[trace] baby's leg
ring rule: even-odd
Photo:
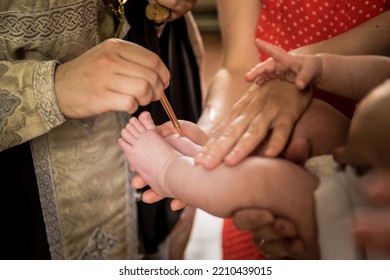
[[[282,159],[271,159],[259,157],[249,157],[235,167],[228,167],[223,164],[212,170],[206,170],[201,166],[195,165],[193,158],[185,156],[177,151],[159,136],[154,129],[147,129],[148,125],[134,118],[122,133],[122,138],[119,142],[129,161],[154,190],[165,196],[178,198],[189,204],[221,217],[231,216],[234,211],[245,208],[256,207],[268,209],[278,215],[296,221],[300,229],[304,228],[307,221],[312,221],[313,213],[313,203],[312,192],[316,184],[315,178],[298,166]],[[312,230],[307,230],[308,234],[303,234],[307,239],[311,236]]]
[[[222,166],[211,171],[206,170],[201,166],[195,165],[192,157],[185,156],[175,149],[156,133],[153,121],[147,113],[139,119],[133,117],[122,131],[122,137],[119,141],[119,144],[124,151],[130,164],[153,189],[159,194],[180,199],[187,203],[203,209],[215,215],[222,216],[229,216],[236,209],[245,206],[245,203],[249,203],[248,198],[242,188],[245,189],[247,180],[251,180],[248,174],[253,174],[252,170],[246,167],[249,162],[244,164],[235,173],[236,168],[229,168]],[[170,139],[179,141],[183,138],[174,138]],[[253,190],[249,185],[249,189]]]
[[[171,146],[184,155],[193,157],[196,153],[201,147],[193,142],[189,139],[185,137],[181,137],[181,136],[177,134],[173,134],[164,138]],[[146,129],[155,129],[156,127],[154,122],[149,112],[145,111],[140,114],[138,118],[143,125],[144,125]]]
[[[216,172],[210,172],[206,170],[201,166],[196,166],[192,157],[185,156],[174,148],[156,133],[154,123],[147,114],[146,117],[132,118],[122,131],[119,141],[119,145],[123,149],[130,164],[149,185],[155,191],[161,195],[179,199],[187,203],[203,209],[215,215],[224,216],[230,215],[237,206],[233,205],[240,205],[240,199],[236,198],[240,191],[235,194],[229,193],[229,188],[226,192],[221,190],[220,185],[223,186],[232,183],[237,187],[242,180],[239,176],[234,175],[235,181],[229,178],[233,176],[226,176],[225,168],[220,169]],[[189,141],[184,145],[188,148],[190,141],[179,137],[174,137],[171,139],[177,147],[180,141]],[[223,197],[219,194],[223,192]]]

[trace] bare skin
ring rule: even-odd
[[[245,72],[257,62],[258,53],[255,48],[254,39],[258,15],[261,5],[261,1],[255,0],[247,0],[245,5],[237,5],[237,0],[219,0],[218,4],[224,48],[221,69],[217,73],[212,82],[205,105],[205,109],[199,123],[210,134],[210,139],[197,157],[197,162],[208,168],[212,168],[223,162],[230,165],[236,165],[254,150],[258,145],[265,141],[266,137],[270,139],[261,154],[268,157],[274,157],[283,152],[296,123],[310,104],[311,92],[301,92],[291,83],[278,80],[270,81],[261,87],[254,87],[243,79]],[[389,38],[387,34],[390,23],[390,10],[351,30],[327,40],[290,51],[291,54],[305,54],[330,53],[342,55],[364,55],[368,54],[389,55]],[[249,9],[243,12],[244,16],[239,12],[244,9]],[[242,116],[239,120],[232,116]],[[242,38],[247,35],[251,37]]]
[[[322,89],[356,101],[361,100],[369,91],[389,77],[390,69],[390,58],[383,56],[375,56],[371,55],[357,56],[345,56],[329,54],[305,55],[292,55],[278,47],[259,39],[256,39],[256,44],[258,48],[269,55],[270,59],[255,66],[246,74],[246,79],[260,85],[271,79],[275,79],[284,80],[295,84],[297,88],[302,90],[312,85]],[[344,78],[347,72],[348,79]],[[355,70],[360,68],[360,72]],[[366,81],[363,83],[358,81]],[[356,82],[350,82],[351,80]]]
[[[202,115],[198,123],[210,136],[209,141],[196,157],[197,162],[208,168],[213,168],[219,164],[237,165],[249,155],[260,144],[265,142],[266,136],[269,140],[262,150],[263,156],[274,157],[284,152],[298,120],[309,106],[311,98],[311,91],[302,92],[298,90],[295,85],[285,81],[274,80],[268,82],[261,87],[254,87],[243,79],[245,72],[257,62],[258,53],[254,43],[254,35],[261,6],[261,1],[255,0],[246,0],[244,6],[236,0],[217,0],[218,9],[223,41],[222,60],[221,68],[216,74],[210,86]],[[292,50],[291,54],[305,54],[330,53],[342,55],[363,55],[368,54],[389,55],[389,41],[390,37],[386,35],[390,26],[390,10],[351,30],[330,39]],[[263,234],[263,228],[267,238],[273,239],[278,236],[291,236],[294,231],[284,231],[292,227],[283,227],[282,232],[275,227],[273,236],[271,229],[262,227],[272,225],[276,220],[277,225],[286,221],[278,221],[277,217],[271,218],[271,213],[256,213],[250,210],[242,210],[235,214],[235,224],[246,224],[246,229],[253,230],[257,238]],[[291,256],[291,248],[283,241],[276,246],[278,251],[271,252],[273,256]],[[294,154],[298,153],[300,158],[304,153],[300,153],[298,149],[288,149]],[[238,121],[234,116],[238,115],[242,116]],[[263,221],[258,217],[266,217]],[[302,141],[297,147],[301,147]],[[252,225],[246,222],[250,220]]]
[[[371,200],[374,205],[380,206],[382,198],[388,206],[387,192],[383,186],[390,171],[390,151],[388,147],[390,136],[387,129],[389,116],[388,109],[390,102],[390,82],[380,83],[390,77],[390,59],[382,56],[341,56],[326,54],[314,55],[291,55],[283,50],[263,41],[257,40],[257,46],[270,55],[270,59],[257,65],[247,74],[247,78],[260,84],[269,79],[275,78],[288,80],[298,87],[305,88],[311,83],[326,90],[333,89],[333,91],[350,98],[357,99],[364,97],[360,103],[351,125],[346,145],[336,150],[335,159],[341,164],[348,164],[362,168],[372,168],[367,177],[381,182],[377,197],[373,197],[370,190],[370,186],[367,182],[367,198]],[[365,246],[380,249],[378,243],[383,246],[382,250],[388,248],[388,243],[384,237],[388,234],[389,223],[386,217],[388,213],[387,206],[357,211],[356,216],[355,234],[358,242]],[[281,254],[280,245],[287,242],[278,242],[278,247],[274,248],[269,244],[267,250]],[[245,221],[239,223],[245,225]],[[237,217],[238,221],[243,218]],[[267,235],[266,230],[262,233]]]
[[[59,105],[62,112],[67,118],[85,118],[111,111],[118,111],[130,113],[134,113],[140,105],[145,105],[160,99],[164,90],[169,84],[170,74],[163,62],[156,54],[138,45],[117,39],[110,39],[105,41],[73,60],[57,66],[55,76],[55,88]],[[193,214],[190,216],[190,209],[185,209],[169,238],[176,242],[170,242],[172,259],[182,258],[186,241],[189,236]],[[192,9],[197,0],[157,0],[160,4],[170,9],[170,15],[167,21],[172,21],[182,16]],[[184,207],[178,200],[174,204],[177,209]],[[158,200],[163,198],[153,197]],[[180,240],[184,241],[180,245]]]
[[[311,91],[300,92],[293,84],[282,81],[271,81],[261,87],[253,87],[243,78],[247,70],[251,68],[257,61],[258,53],[254,44],[254,35],[261,6],[261,0],[246,0],[244,5],[236,0],[217,0],[217,4],[223,42],[221,68],[217,72],[213,79],[204,104],[202,115],[198,123],[208,134],[209,143],[203,143],[204,149],[198,152],[196,161],[208,168],[213,168],[222,162],[232,166],[238,164],[248,156],[258,145],[266,143],[263,148],[262,155],[268,157],[276,157],[282,153],[287,157],[301,161],[305,153],[299,149],[307,144],[301,140],[286,148],[295,125],[309,106],[311,99]],[[324,52],[339,54],[360,55],[365,53],[389,55],[388,41],[390,37],[388,36],[390,12],[384,13],[345,33],[327,40],[291,51],[296,54],[313,54]],[[253,226],[257,230],[263,226],[272,226],[273,220],[278,224],[285,224],[286,221],[281,221],[267,213],[262,212],[258,215],[269,218],[262,220],[257,219]],[[282,235],[291,236],[293,231],[283,231],[292,227],[282,227],[283,232],[275,228],[276,236]],[[267,233],[273,232],[270,228],[266,228]],[[278,256],[288,255],[285,251]],[[238,120],[234,117],[238,115],[242,117]],[[242,210],[244,220],[246,210]],[[176,207],[184,206],[179,202]],[[150,199],[154,196],[150,191]]]
[[[297,165],[282,159],[269,159],[258,157],[250,157],[238,166],[233,168],[222,165],[211,171],[207,171],[203,167],[194,165],[194,158],[186,156],[171,146],[174,140],[176,146],[188,145],[188,141],[176,136],[171,138],[169,143],[159,136],[153,127],[154,125],[148,113],[144,112],[139,119],[133,118],[122,132],[122,137],[118,142],[124,151],[131,165],[156,192],[165,196],[179,198],[189,204],[202,209],[214,215],[222,217],[229,217],[237,210],[244,208],[262,207],[270,210],[278,215],[294,220],[300,226],[304,221],[313,220],[313,214],[306,209],[313,209],[313,204],[312,192],[317,183],[317,179]],[[308,246],[313,246],[315,242],[315,232],[314,227],[300,227],[300,233]],[[312,258],[316,253],[311,252],[307,257]],[[197,150],[200,146],[194,145],[193,149]],[[286,175],[282,177],[277,175],[282,173]],[[243,194],[243,185],[245,185],[245,191]],[[290,178],[294,178],[293,182]]]
[[[60,107],[64,115],[69,118],[84,118],[111,111],[120,111],[130,113],[134,113],[140,105],[146,105],[161,98],[165,88],[169,85],[170,73],[160,58],[154,53],[138,45],[119,39],[108,39],[71,61],[61,64],[56,68],[55,79],[55,88]],[[180,0],[176,1],[166,0],[151,0],[172,10],[167,21],[172,21],[182,16],[193,8],[197,0]]]
[[[57,67],[55,75],[55,88],[59,104],[64,115],[70,118],[86,118],[110,111],[121,111],[129,113],[135,112],[139,105],[145,105],[160,98],[165,88],[169,85],[170,73],[160,58],[154,53],[138,45],[118,39],[108,39],[76,58]]]
[[[329,153],[341,145],[344,145],[347,133],[349,122],[344,116],[330,106],[321,101],[314,99],[311,105],[298,124],[292,137],[293,147],[287,149],[288,159],[294,158],[295,162],[299,162],[303,164],[308,157]],[[267,238],[266,247],[275,246],[276,252],[280,251],[281,244],[287,244],[289,249],[288,255],[299,258],[300,254],[304,251],[305,245],[299,237],[299,231],[296,225],[292,224],[291,221],[281,218],[275,219],[271,213],[262,208],[249,208],[238,211],[233,214],[235,218],[239,222],[238,227],[242,230],[249,230],[252,223],[246,222],[246,218],[251,221],[255,221],[260,228],[264,227],[259,235],[255,234],[253,239],[260,240],[262,236]],[[188,146],[186,150],[188,155],[192,154],[202,146],[207,141],[207,137],[199,127],[192,123],[182,121],[181,123],[186,136],[200,144],[190,154]],[[165,138],[171,145],[175,144],[170,140],[178,138],[171,135],[177,133],[169,121],[168,122],[156,128],[161,137],[167,137]],[[144,193],[142,198],[145,202],[152,203],[156,200],[165,197],[157,193],[151,188]],[[142,188],[148,184],[138,175],[132,181],[133,187]],[[176,199],[171,203],[171,208],[175,210],[183,207],[187,204]],[[285,252],[273,255],[274,257],[285,256]],[[316,125],[316,121],[323,123],[323,126]],[[181,143],[188,143],[187,139],[182,139]],[[144,115],[140,115],[140,119],[144,119]],[[175,146],[176,149],[182,149],[178,146]],[[273,254],[275,249],[271,248]]]
[[[367,169],[370,168],[369,172],[362,177],[362,182],[364,183],[363,194],[374,207],[368,208],[358,209],[355,214],[355,222],[353,226],[353,234],[358,245],[390,254],[390,246],[389,237],[390,231],[390,150],[388,143],[390,138],[389,106],[390,104],[390,80],[388,80],[377,87],[360,102],[352,123],[348,138],[347,144],[336,151],[335,158],[342,164],[350,164]]]

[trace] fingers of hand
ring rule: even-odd
[[[265,258],[271,258],[271,254],[269,253],[268,252],[265,247],[265,241],[266,243],[265,239],[261,238],[263,239],[258,240],[254,240],[254,242],[259,249],[262,253]]]
[[[251,118],[249,118],[243,115],[236,118],[231,122],[229,126],[226,127],[222,133],[217,139],[214,135],[202,150],[207,152],[213,154],[214,157],[218,158],[218,162],[223,161],[226,155],[229,154],[234,158],[236,155],[241,153],[242,151],[236,149],[232,149],[235,145],[241,139],[243,134],[245,134],[246,129]],[[242,146],[246,149],[251,148],[251,147]],[[240,156],[241,159],[244,156]]]
[[[157,193],[151,189],[149,189],[142,193],[142,201],[149,204],[157,202],[165,198],[165,196],[163,196]]]
[[[89,107],[89,115],[94,115],[110,111],[121,111],[129,113],[133,113],[137,110],[139,105],[147,105],[156,98],[154,97],[159,95],[155,90],[160,90],[158,86],[154,87],[147,83],[149,82],[138,78],[130,77],[118,76],[106,82],[100,88],[95,90],[91,89],[87,89],[84,93],[86,95],[84,99],[79,97],[80,101],[85,101]]]
[[[223,161],[228,153],[230,153],[228,161],[224,162],[231,164],[236,164],[241,159],[250,153],[263,138],[268,127],[267,124],[259,126],[259,130],[257,125],[259,121],[258,119],[263,117],[262,112],[262,108],[263,100],[260,95],[256,94],[258,87],[255,87],[246,93],[234,106],[227,119],[220,124],[213,132],[208,142],[202,150],[200,155],[196,156],[196,162],[208,168],[213,168]],[[245,142],[240,144],[232,150],[233,147],[240,141]],[[251,124],[254,120],[255,124]],[[266,120],[261,120],[266,123]]]
[[[271,212],[261,209],[244,209],[246,210],[241,210],[234,213],[233,220],[237,228],[241,230],[247,230],[251,232],[255,243],[267,258],[282,258],[291,257],[295,254],[301,253],[303,249],[303,242],[297,238],[298,231],[295,225],[289,221],[281,218],[275,218]]]
[[[303,63],[303,65],[297,66],[299,69],[295,82],[297,87],[301,90],[305,89],[305,88],[311,84],[315,83],[314,79],[314,75],[316,74],[317,69],[314,68],[314,65],[311,65],[307,63]]]
[[[222,162],[223,158],[226,154],[226,150],[231,147],[231,141],[235,140],[231,138],[227,138],[224,135],[229,127],[230,123],[234,121],[237,116],[234,111],[230,116],[213,130],[210,137],[204,147],[199,151],[195,157],[195,163],[203,165],[205,168],[210,169],[214,168]],[[223,147],[219,146],[219,140],[220,142],[222,137],[224,145]],[[229,133],[233,132],[229,129]]]
[[[279,218],[278,218],[272,223],[270,223],[263,226],[251,230],[252,234],[253,232],[254,239],[260,240],[261,239],[265,239],[269,241],[278,241],[284,239],[294,238],[298,237],[297,234],[297,230],[296,226],[287,220]]]
[[[271,133],[269,140],[263,149],[262,154],[267,157],[275,157],[279,155],[285,147],[290,136],[293,130],[295,122],[291,117],[287,116],[277,116],[275,122],[276,123]]]
[[[333,153],[333,154],[335,161],[342,165],[343,165],[349,162],[350,161],[347,148],[344,146],[337,148]]]
[[[267,61],[258,64],[254,67],[248,72],[246,73],[245,78],[248,82],[251,82],[256,81],[256,84],[260,85],[267,81],[271,79],[276,78],[275,71],[276,64],[274,60],[272,59],[268,59]]]
[[[267,143],[265,143],[261,154],[268,157],[274,157],[280,154],[283,149],[284,149],[296,123],[307,107],[311,99],[310,95],[297,90],[294,85],[287,82],[282,82],[274,80],[266,84],[267,100],[264,106],[265,114],[269,114],[269,127],[272,131],[268,139]]]
[[[299,61],[296,60],[294,56],[291,55],[281,48],[278,47],[260,39],[256,39],[256,44],[259,49],[260,50],[268,54],[272,58],[267,61],[269,65],[272,65],[272,67],[269,67],[267,72],[275,77],[280,77],[278,78],[284,77],[286,73],[291,72],[297,75],[296,69],[297,71],[296,65]]]
[[[233,162],[237,163],[240,159],[239,156],[246,155],[253,150],[256,145],[261,145],[258,147],[261,156],[274,157],[279,155],[284,148],[289,138],[295,124],[299,117],[303,112],[305,108],[305,104],[310,100],[310,97],[305,95],[303,101],[299,98],[296,98],[296,94],[299,94],[295,86],[289,83],[276,80],[269,82],[256,90],[254,101],[248,107],[247,111],[253,111],[257,113],[249,116],[255,116],[247,130],[247,134],[243,137],[234,149],[241,152],[235,156],[238,158],[234,161],[234,155],[231,154]]]
[[[145,187],[146,185],[147,187],[147,182],[140,176],[138,175],[136,175],[132,178],[131,183],[133,188],[134,187],[136,189],[141,189]]]
[[[267,54],[271,57],[275,59],[277,62],[286,60],[289,56],[284,50],[272,44],[258,38],[255,41],[255,43],[258,49],[263,52]]]
[[[156,0],[159,4],[171,10],[171,14],[168,20],[170,21],[182,16],[186,13],[192,9],[196,2],[196,0]]]
[[[100,44],[72,61],[59,66],[56,71],[55,82],[57,95],[62,111],[67,117],[76,118],[88,117],[112,110],[132,113],[137,109],[139,104],[144,105],[160,98],[164,89],[169,84],[170,74],[161,59],[155,54],[137,45],[117,39],[109,39]]]
[[[303,251],[303,244],[301,240],[295,239],[286,239],[275,241],[269,241],[265,239],[255,239],[255,243],[256,245],[266,258],[273,259],[288,259],[293,258]]]
[[[159,99],[164,91],[164,86],[157,73],[149,68],[145,67],[145,66],[133,63],[127,63],[127,66],[121,65],[123,66],[118,65],[114,67],[116,69],[112,69],[112,74],[109,76],[106,69],[105,75],[110,83],[106,86],[114,92],[125,94],[132,94],[137,98],[141,105],[147,105],[150,101]]]
[[[171,202],[170,206],[173,211],[177,211],[183,209],[188,205],[182,201],[178,199],[173,199]]]
[[[118,39],[108,39],[97,46],[91,62],[95,69],[93,70],[100,69],[106,70],[109,69],[115,69],[119,75],[120,74],[127,76],[132,76],[133,71],[132,69],[137,66],[149,70],[148,74],[154,72],[158,79],[162,84],[165,89],[169,85],[170,75],[169,71],[159,56],[155,53],[139,45]],[[153,79],[157,79],[154,76]]]
[[[238,140],[227,156],[225,158],[224,162],[228,165],[232,166],[237,164],[245,158],[258,147],[262,142],[266,138],[269,131],[270,121],[263,113],[259,113],[252,121],[249,125],[246,130]]]
[[[159,78],[165,89],[169,84],[170,76],[170,72],[161,59],[157,54],[151,51],[136,44],[121,40],[115,39],[109,39],[102,43],[107,43],[107,46],[103,46],[109,51],[117,50],[116,54],[123,60],[129,63],[133,64],[138,64],[155,72]]]
[[[277,218],[274,223],[275,232],[277,232],[281,238],[290,238],[297,237],[298,235],[298,230],[297,226],[288,220],[281,218]]]
[[[180,121],[181,126],[187,138],[188,138],[192,141],[198,145],[203,146],[205,145],[209,138],[209,137],[198,125],[193,123],[193,122],[186,121],[182,120],[184,121]]]
[[[253,231],[256,229],[272,224],[274,220],[274,215],[270,212],[268,210],[260,209],[246,209],[235,212],[233,218],[234,223],[238,229],[242,230]]]

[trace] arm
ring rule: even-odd
[[[154,129],[154,124],[149,114],[145,112],[139,116],[139,120],[133,117],[122,131],[119,143],[131,165],[149,184],[154,190],[162,195],[179,198],[212,214],[223,217],[230,216],[238,209],[257,207],[266,208],[280,215],[297,222],[304,240],[310,244],[315,241],[314,226],[306,226],[307,221],[312,221],[313,215],[313,199],[312,192],[317,184],[317,179],[302,168],[288,161],[279,159],[268,159],[260,157],[249,157],[239,165],[232,167],[221,165],[212,171],[206,170],[200,166],[194,165],[192,157],[185,156],[176,148],[172,147],[172,142],[167,143]],[[171,141],[177,141],[177,147],[184,145],[191,145],[195,149],[199,148],[187,139],[175,136]],[[225,188],[215,188],[216,185],[223,185]],[[284,176],[278,176],[282,172]],[[295,178],[292,182],[290,178]]]
[[[361,99],[372,89],[390,76],[390,58],[383,56],[375,56],[371,55],[357,56],[348,56],[329,54],[307,55],[294,55],[290,54],[278,47],[257,38],[256,44],[260,51],[268,54],[271,57],[267,61],[260,63],[250,70],[246,75],[248,81],[255,81],[259,85],[270,79],[276,79],[285,80],[294,83],[301,90],[312,84],[323,90],[357,101]]]
[[[109,39],[72,60],[57,66],[57,61],[2,61],[1,66],[3,79],[1,80],[2,94],[2,117],[5,122],[1,124],[2,133],[1,150],[17,145],[47,132],[65,121],[65,117],[72,118],[86,118],[110,111],[124,111],[132,114],[141,105],[146,105],[160,97],[164,89],[169,83],[170,74],[161,59],[155,54],[137,45],[116,39]]]
[[[221,29],[222,41],[223,46],[222,51],[222,62],[220,68],[215,75],[208,90],[206,102],[205,102],[202,115],[198,123],[209,134],[214,127],[229,114],[232,106],[241,96],[244,91],[250,86],[244,79],[244,73],[254,65],[257,61],[258,54],[255,46],[253,43],[260,6],[260,1],[256,0],[247,0],[244,5],[239,0],[218,0],[217,6]]]
[[[284,148],[296,122],[305,110],[310,102],[311,97],[309,93],[299,92],[296,87],[284,81],[268,81],[260,88],[252,87],[254,94],[245,94],[237,103],[231,114],[241,118],[231,118],[225,121],[224,126],[218,131],[212,135],[210,141],[206,144],[206,148],[199,156],[198,162],[211,169],[223,161],[231,166],[237,164],[252,152],[259,144],[263,144],[263,155],[273,157],[279,155]],[[387,34],[390,27],[390,10],[343,34],[327,40],[291,51],[292,54],[305,54],[330,53],[346,55],[363,55],[368,54],[389,55],[390,38]]]
[[[389,36],[386,36],[390,27],[390,10],[389,10],[348,31],[330,39],[296,49],[290,52],[294,54],[306,54],[329,53],[344,55],[365,55],[372,54],[390,56],[390,50],[389,48],[390,40]]]
[[[0,61],[1,90],[0,93],[0,128],[2,136],[0,142],[0,151],[22,143],[39,136],[45,133],[64,122],[65,118],[60,109],[57,100],[54,88],[54,73],[57,61],[49,61],[41,62],[29,60],[27,61]]]
[[[317,84],[318,87],[327,91],[358,101],[360,100],[375,87],[380,84],[385,80],[390,77],[390,58],[382,56],[343,56],[327,54],[321,54],[318,56],[322,59],[323,68],[322,75]]]

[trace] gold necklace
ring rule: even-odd
[[[112,12],[117,18],[119,22],[117,29],[114,36],[118,38],[120,33],[123,26],[124,20],[124,4],[128,1],[126,0],[116,0],[118,1],[112,0],[103,0],[103,3],[110,8]],[[114,3],[118,2],[117,3],[117,4]]]

